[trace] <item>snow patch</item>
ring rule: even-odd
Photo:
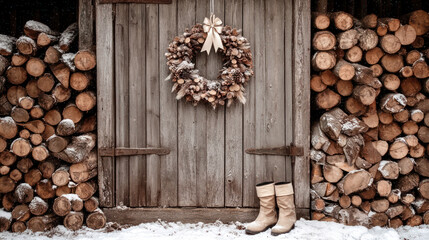
[[[46,206],[47,209],[48,207],[48,206],[47,202],[40,198],[40,197],[37,196],[33,198],[29,205],[30,210],[35,210],[39,207],[38,206],[42,205]]]
[[[5,211],[2,207],[0,210],[0,218],[5,218],[11,220],[12,220],[12,216],[11,212],[9,212]]]
[[[61,196],[64,197],[68,199],[70,201],[82,201],[82,199],[76,194],[65,194]]]

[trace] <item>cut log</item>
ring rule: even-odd
[[[80,50],[76,55],[74,59],[74,61],[76,68],[82,71],[88,71],[94,68],[96,64],[96,58],[95,54],[91,51],[87,50]],[[329,50],[333,48],[335,46],[336,40],[335,36],[331,33],[330,32],[326,32],[327,35],[317,32],[314,38],[316,42],[318,42],[316,45],[321,48],[323,48],[318,50]],[[328,43],[325,41],[333,41],[333,43]],[[332,46],[332,48],[328,49],[329,48],[328,44]],[[316,35],[318,35],[317,39]],[[326,36],[329,35],[329,37]]]
[[[424,112],[425,114],[429,112],[429,99],[424,99],[426,100],[423,100],[419,102],[416,104],[416,108]]]
[[[347,163],[350,165],[354,164],[356,160],[359,156],[359,151],[360,153],[361,148],[364,144],[364,140],[362,136],[360,134],[348,138],[346,144],[343,148],[343,150],[347,160]]]
[[[344,97],[349,96],[353,93],[353,85],[352,81],[350,81],[338,80],[335,86],[337,93]],[[325,88],[324,88],[320,90],[322,91],[327,88],[326,87],[324,84]],[[313,88],[312,89],[314,92]]]
[[[356,116],[359,116],[363,114],[367,111],[367,106],[363,105],[361,102],[356,99],[352,97],[351,97],[346,100],[346,108],[349,113]]]
[[[89,214],[86,220],[86,224],[89,228],[94,229],[99,229],[104,227],[106,223],[106,218],[103,212],[99,209],[98,209],[93,212],[94,213]]]
[[[33,39],[37,39],[40,33],[43,33],[57,36],[59,33],[52,30],[48,26],[44,24],[33,20],[30,20],[26,22],[24,26],[24,34]]]
[[[9,82],[13,84],[18,85],[24,83],[27,79],[27,71],[22,67],[9,67],[6,72],[6,76]]]
[[[353,46],[352,48],[348,49],[345,55],[345,59],[349,61],[350,62],[356,63],[361,61],[362,59],[363,53],[360,47],[358,46]]]
[[[25,223],[20,221],[17,221],[13,223],[11,228],[12,232],[19,233],[20,233],[24,232],[27,228]]]
[[[391,203],[397,203],[399,200],[401,193],[402,192],[398,189],[393,189],[388,196],[388,201]]]
[[[405,221],[406,220],[410,219],[411,217],[415,215],[415,213],[414,209],[410,206],[405,206],[405,207],[404,211],[400,214],[401,219]]]
[[[362,204],[362,200],[360,196],[357,195],[353,195],[351,199],[351,202],[353,206],[358,207]]]
[[[54,135],[53,135],[47,139],[47,146],[49,150],[50,151],[54,153],[58,153],[62,151],[66,148],[68,144],[68,140],[67,139],[60,136]]]
[[[19,107],[13,107],[11,112],[11,116],[14,121],[17,122],[28,122],[30,118],[30,116],[28,112],[24,109]]]
[[[394,91],[399,88],[401,82],[397,75],[393,74],[384,74],[381,78],[381,80],[383,84],[384,87],[389,90]]]
[[[398,205],[394,206],[389,207],[389,209],[385,212],[387,216],[391,219],[396,217],[400,215],[404,210],[405,209],[404,206],[400,205]]]
[[[21,97],[25,97],[27,95],[26,90],[26,89],[21,86],[11,86],[7,91],[7,100],[10,104],[14,105],[18,105],[19,101],[19,100]]]
[[[320,75],[322,83],[323,83],[328,86],[334,86],[339,80],[339,78],[330,70],[326,70],[322,72],[321,71]]]
[[[21,138],[18,138],[14,140],[11,145],[11,152],[20,157],[24,157],[28,155],[32,150],[32,147],[29,141],[25,139]]]
[[[43,145],[39,145],[39,146],[34,147],[32,152],[32,156],[34,160],[39,161],[43,161],[49,157],[49,152],[47,148]]]
[[[426,180],[422,180],[419,185],[418,190],[422,197],[426,199],[429,199],[429,179],[424,179]]]
[[[12,211],[12,219],[17,220],[15,221],[20,221],[24,222],[28,220],[30,218],[31,214],[29,209],[27,205],[23,204],[17,206],[15,206]]]
[[[404,66],[399,72],[400,76],[405,77],[403,78],[408,78],[413,76],[414,75],[413,68],[410,66]]]
[[[409,96],[414,96],[421,91],[422,88],[419,80],[413,77],[411,77],[409,78],[404,79],[401,81],[401,85],[400,87],[402,94],[408,97]]]
[[[79,94],[76,98],[75,105],[82,111],[88,111],[92,109],[96,104],[96,95],[91,91],[87,91]],[[323,93],[327,94],[325,89],[325,91]],[[338,93],[336,96],[340,97],[339,96]]]
[[[408,135],[404,137],[404,138],[406,142],[409,147],[414,147],[418,145],[419,144],[418,140],[419,141],[417,137],[414,135]]]
[[[1,41],[0,48],[0,54],[4,56],[8,56],[12,54],[13,52],[16,40],[16,38],[9,36],[1,34],[0,35],[0,43]]]
[[[365,16],[364,16],[361,21],[363,27],[368,28],[372,28],[370,29],[376,28],[378,21],[377,22],[378,18],[377,15],[373,14],[369,14]]]
[[[36,53],[37,49],[36,42],[32,39],[26,36],[20,36],[16,42],[16,46],[19,52],[24,55],[33,55]]]
[[[353,29],[351,29],[346,31],[345,31],[338,34],[337,37],[338,47],[343,50],[350,49],[355,46],[358,42],[359,38],[359,34],[357,30]]]
[[[96,191],[97,189],[97,185],[95,181],[96,180],[89,180],[91,181],[79,183],[76,188],[75,192],[81,199],[85,201],[92,197]]]
[[[54,88],[52,92],[52,96],[56,99],[56,101],[60,103],[65,102],[71,98],[71,93],[72,95],[71,89],[67,88],[65,88],[62,84],[58,83],[55,88]]]
[[[42,173],[37,169],[30,169],[24,176],[24,181],[30,185],[30,186],[34,187],[42,178]]]
[[[401,25],[395,33],[395,35],[399,40],[402,45],[409,45],[413,43],[416,39],[417,36],[416,31],[413,26],[409,25]]]
[[[368,172],[364,170],[356,170],[358,171],[351,172],[346,175],[337,185],[339,188],[340,192],[342,192],[346,195],[349,195],[353,193],[358,192],[365,189],[366,188],[372,183],[372,178],[369,172]]]
[[[381,180],[376,183],[377,194],[378,193],[380,197],[386,197],[390,194],[392,186],[392,183],[389,181],[385,180]]]
[[[92,76],[90,74],[79,72],[74,72],[76,73],[72,73],[70,79],[70,87],[75,90],[80,91],[81,91],[85,89],[89,86]],[[321,81],[320,78],[318,79],[319,83]],[[313,80],[311,81],[315,81],[317,80]],[[312,90],[314,90],[313,87]]]
[[[421,110],[417,109],[413,109],[412,111],[411,109],[410,116],[412,121],[413,119],[413,121],[418,123],[419,122],[423,121],[425,116],[425,115]]]
[[[389,34],[387,34],[381,38],[380,45],[381,47],[386,53],[391,54],[398,52],[401,47],[401,43],[399,39],[395,35]]]
[[[370,226],[374,227],[376,226],[383,227],[387,225],[388,220],[388,216],[384,213],[376,213],[371,216],[371,222]]]
[[[415,165],[414,169],[415,169],[416,172],[425,177],[429,177],[429,160],[426,158],[420,158],[416,160],[415,163],[413,162]]]
[[[334,52],[330,51],[317,51],[313,56],[312,60],[312,64],[313,68],[317,71],[321,71],[329,69],[332,69],[336,64],[336,57]]]
[[[419,175],[416,173],[412,173],[404,176],[401,176],[398,181],[397,186],[401,192],[406,193],[412,190],[418,186],[419,184]]]
[[[30,138],[30,142],[34,145],[40,145],[42,143],[43,139],[41,135],[39,134],[31,134]]]
[[[374,64],[376,65],[372,65],[370,68],[373,72],[373,77],[376,78],[382,75],[383,73],[383,69],[380,64]]]
[[[416,216],[413,216],[409,219],[408,220],[406,224],[409,226],[412,226],[410,227],[421,225],[423,221],[422,217],[418,215],[414,215]]]
[[[49,125],[50,124],[45,124],[45,129],[43,133],[42,132],[42,137],[45,141],[46,140],[50,137],[55,134],[55,128]]]
[[[337,63],[333,70],[333,73],[342,80],[351,80],[355,75],[355,68],[349,63],[341,59],[337,62]]]
[[[72,138],[72,143],[68,145],[66,149],[59,153],[54,154],[54,155],[63,160],[70,163],[75,163],[82,162],[93,148],[94,148],[96,141],[96,139],[95,134],[85,134],[80,136],[76,136]]]
[[[38,168],[42,174],[42,177],[48,179],[49,179],[53,176],[52,175],[57,167],[57,164],[53,161],[44,161],[40,163],[39,162]]]
[[[385,70],[389,72],[394,73],[398,72],[404,67],[403,60],[402,56],[398,54],[385,54],[381,59],[381,64]]]
[[[57,42],[59,38],[58,36],[52,35],[45,33],[40,33],[37,38],[37,42],[36,40],[37,46],[41,47],[45,47],[53,44]]]
[[[71,70],[69,71],[75,72],[76,70],[75,64],[74,63],[74,59],[76,55],[75,53],[65,53],[61,55],[60,60],[63,63]]]
[[[361,103],[365,105],[369,105],[372,104],[377,96],[376,90],[372,87],[365,85],[359,85],[354,88],[353,93],[354,98],[358,99]]]
[[[53,188],[53,184],[51,179],[46,179],[39,181],[36,185],[36,192],[39,197],[46,200],[46,199],[50,199],[55,197],[55,189]]]
[[[18,125],[23,127],[34,133],[38,133],[39,134],[43,133],[45,126],[41,120],[34,120],[26,123],[22,123],[18,124]]]
[[[400,174],[405,175],[409,173],[413,170],[414,164],[414,160],[412,158],[404,157],[398,163],[398,165],[400,170]]]
[[[20,203],[27,203],[31,202],[34,196],[34,191],[30,185],[26,183],[20,183],[16,188],[14,194],[16,201]]]
[[[409,193],[404,195],[401,198],[401,202],[406,205],[409,206],[415,199],[414,195],[413,195]]]
[[[32,166],[33,166],[33,162],[28,158],[23,158],[17,162],[17,168],[23,173],[27,173]],[[2,156],[0,158],[1,159],[4,157]],[[16,158],[15,159],[16,161]]]
[[[378,166],[378,171],[382,174],[385,179],[397,179],[399,175],[399,167],[397,162],[396,162],[384,160],[382,162],[381,160],[379,167]]]
[[[386,199],[381,199],[379,200],[375,200],[371,202],[371,209],[374,211],[378,213],[383,213],[387,211],[390,205],[388,200]]]
[[[95,151],[92,151],[86,158],[83,162],[78,163],[70,165],[70,170],[69,170],[71,178],[75,183],[85,182],[96,176],[97,176],[97,155]],[[333,170],[329,170],[331,172],[335,172]],[[328,173],[328,170],[326,170],[326,173]],[[325,172],[325,167],[324,169],[324,174]],[[329,181],[328,178],[327,181]]]
[[[44,63],[45,62],[49,64],[54,64],[58,63],[60,58],[61,54],[57,48],[53,46],[50,46],[46,51],[44,59]]]
[[[34,99],[31,99],[33,98],[26,96],[28,97],[22,97],[18,100],[19,104],[19,106],[23,108],[24,109],[29,110],[33,107],[34,103]]]
[[[56,109],[52,109],[45,114],[44,119],[45,122],[53,126],[57,125],[62,119],[61,113],[57,110]]]
[[[10,172],[9,177],[16,182],[19,182],[22,178],[22,174],[18,169],[14,169]],[[8,166],[3,166],[6,167]]]
[[[51,95],[46,94],[42,93],[40,95],[39,93],[38,102],[39,104],[43,109],[48,111],[49,110],[53,107],[56,102],[56,99]]]
[[[388,31],[392,32],[396,32],[399,28],[401,26],[400,21],[399,19],[393,18],[379,18],[378,21],[388,26]]]
[[[84,204],[85,210],[88,212],[93,212],[97,209],[99,205],[99,201],[98,198],[94,197],[91,197],[91,198],[85,201]]]
[[[380,59],[384,56],[385,53],[378,47],[376,47],[372,49],[367,51],[365,54],[365,59],[367,63],[371,65],[376,64],[378,63]]]
[[[340,108],[335,108],[330,111],[323,114],[320,119],[320,128],[326,135],[332,139],[336,140],[338,139],[342,129],[342,125],[344,122],[344,118],[347,117],[347,114],[343,112]]]
[[[418,10],[416,11],[415,11],[410,14],[409,21],[408,23],[415,29],[416,33],[416,35],[420,36],[425,34],[425,33],[429,31],[429,15],[426,11],[422,10]]]
[[[423,145],[419,144],[418,144],[415,146],[410,148],[410,150],[409,155],[414,158],[419,158],[424,156],[425,152],[425,147]]]
[[[75,231],[79,229],[83,226],[84,218],[84,216],[82,212],[69,212],[65,217],[63,223],[66,228],[71,230]]]
[[[53,74],[64,87],[67,88],[69,87],[70,69],[63,63],[57,63],[59,64],[54,64],[50,65],[50,68]]]
[[[425,47],[424,46],[424,38],[420,36],[417,36],[415,40],[411,45],[412,47],[417,49]]]
[[[412,121],[408,121],[402,125],[402,127],[404,134],[411,135],[413,135],[417,133],[419,128],[419,127],[416,122]]]
[[[381,100],[381,109],[387,112],[392,113],[396,113],[402,111],[406,105],[407,101],[406,97],[402,94],[396,93],[388,93],[390,94],[386,94]]]
[[[38,77],[42,75],[45,71],[45,64],[41,59],[37,58],[30,58],[27,62],[26,66],[26,70],[28,74],[34,77]]]
[[[46,92],[50,92],[52,89],[55,83],[54,77],[49,73],[44,73],[37,81],[37,86],[41,91]]]
[[[41,92],[37,85],[37,81],[36,79],[32,79],[28,81],[25,89],[29,97],[34,98],[38,98],[38,97]]]
[[[353,16],[345,12],[339,11],[341,12],[336,12],[331,14],[331,18],[333,21],[336,28],[340,30],[345,31],[353,27]]]
[[[1,136],[6,139],[10,139],[14,138],[17,134],[18,130],[16,124],[12,118],[10,117],[3,117],[5,118],[0,118],[0,136]]]
[[[67,29],[62,33],[61,33],[59,41],[59,45],[60,49],[64,51],[64,52],[68,52],[72,43],[77,36],[78,32],[78,27],[77,23],[74,23],[67,27]]]
[[[345,195],[344,195],[342,196],[341,196],[339,200],[339,204],[342,208],[346,208],[350,207],[351,203],[351,198],[349,196]]]
[[[58,225],[60,219],[59,217],[52,214],[51,215],[47,215],[34,217],[30,218],[27,224],[28,229],[29,229],[34,232],[44,232],[49,230]]]
[[[325,13],[318,12],[314,12],[312,13],[313,25],[314,27],[320,30],[323,30],[328,28],[330,24],[330,20],[329,16]]]
[[[67,166],[63,166],[59,168],[55,170],[55,171],[52,175],[52,179],[53,183],[57,186],[63,186],[68,184],[69,182],[70,175],[69,172],[69,167]]]
[[[424,143],[429,143],[429,128],[425,126],[421,126],[418,131],[418,135],[417,135],[420,140]]]
[[[329,182],[334,183],[338,182],[343,176],[343,173],[341,169],[335,166],[329,165],[325,165],[323,168],[323,175],[325,179]]]
[[[407,156],[409,152],[409,149],[407,144],[404,138],[398,138],[390,145],[389,152],[390,156],[394,159],[401,159]]]

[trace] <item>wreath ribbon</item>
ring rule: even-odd
[[[221,33],[222,29],[222,22],[217,16],[216,18],[214,14],[211,14],[210,19],[209,18],[205,18],[203,22],[203,31],[207,33],[207,37],[201,50],[201,52],[206,51],[208,55],[209,55],[211,48],[212,44],[216,53],[218,48],[223,49],[222,41],[220,36],[219,33]]]

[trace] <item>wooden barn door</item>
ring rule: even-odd
[[[243,105],[237,102],[229,108],[221,107],[215,110],[206,105],[193,106],[183,100],[177,101],[171,91],[172,83],[164,80],[169,75],[164,54],[169,43],[178,34],[209,16],[209,0],[173,0],[173,4],[97,4],[98,108],[99,149],[130,148],[167,148],[170,152],[166,155],[155,155],[116,156],[102,152],[100,156],[100,192],[102,204],[107,207],[122,205],[133,207],[157,206],[180,207],[258,207],[254,184],[265,181],[295,181],[298,208],[309,209],[308,149],[309,141],[309,43],[302,39],[309,36],[309,1],[273,0],[215,0],[215,13],[224,23],[243,30],[243,35],[250,41],[254,58],[254,75],[246,89],[247,104]],[[305,157],[295,157],[295,165],[290,157],[275,155],[259,155],[247,154],[245,150],[251,148],[263,148],[287,146],[293,144],[303,147]],[[205,53],[198,56],[196,64],[201,74],[215,79],[222,65],[220,57],[212,52],[208,57]]]

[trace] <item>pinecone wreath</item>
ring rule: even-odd
[[[186,29],[183,34],[175,37],[173,41],[169,45],[166,55],[168,66],[171,74],[165,79],[173,82],[172,92],[177,92],[176,100],[178,100],[184,97],[187,102],[192,102],[195,107],[200,102],[208,102],[214,109],[219,105],[225,105],[229,106],[233,103],[234,99],[238,99],[241,103],[245,104],[246,100],[244,96],[244,87],[253,73],[253,62],[250,44],[246,38],[241,35],[241,31],[229,26],[219,26],[222,22],[212,14],[209,21],[207,17],[202,24],[197,24],[190,29]],[[212,41],[215,49],[220,51],[222,55],[223,66],[221,70],[218,79],[212,80],[199,75],[198,69],[195,69],[195,60],[199,51],[205,51],[210,52]]]

